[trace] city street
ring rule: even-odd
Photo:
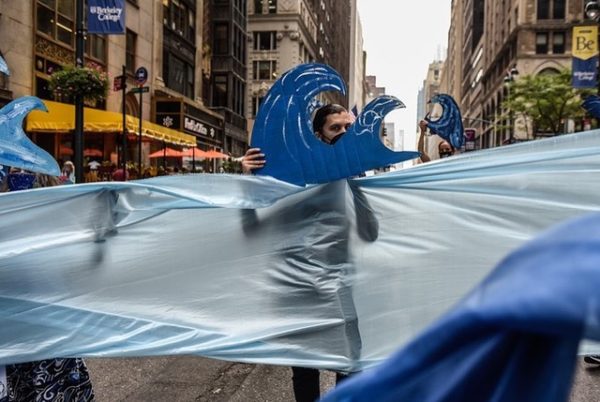
[[[125,401],[139,402],[154,401],[230,401],[236,402],[263,401],[294,401],[291,386],[291,370],[286,367],[245,364],[220,361],[197,357],[162,357],[158,358],[86,359],[93,382],[97,401],[101,402],[108,401],[112,402]],[[572,392],[571,402],[587,402],[600,400],[600,367],[591,367],[579,360],[575,387]],[[334,385],[334,375],[326,371],[322,376],[321,386],[323,391]]]

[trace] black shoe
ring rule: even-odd
[[[584,357],[584,362],[589,364],[593,364],[600,365],[600,355],[588,355]]]

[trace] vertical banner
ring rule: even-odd
[[[573,27],[572,53],[572,86],[575,88],[595,88],[598,83],[598,25],[592,26],[577,26]]]
[[[88,0],[88,8],[87,12],[88,18],[88,33],[105,34],[125,34],[125,0]]]

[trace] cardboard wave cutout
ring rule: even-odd
[[[329,145],[322,142],[313,134],[311,113],[315,108],[315,96],[324,91],[336,91],[345,94],[345,85],[340,75],[329,66],[314,63],[300,65],[290,70],[274,83],[260,108],[253,128],[251,146],[260,148],[265,155],[266,165],[254,173],[261,175],[267,175],[297,185],[324,183],[357,175],[365,171],[416,158],[420,155],[416,152],[393,152],[381,142],[379,135],[383,118],[392,110],[405,107],[402,102],[392,96],[382,96],[370,102],[357,117],[356,121],[335,144]]]
[[[0,54],[0,73],[3,73],[7,75],[10,75],[10,72],[7,64],[3,57]]]
[[[460,110],[454,99],[450,95],[444,94],[433,95],[431,103],[441,104],[440,105],[443,109],[442,115],[437,120],[432,120],[428,117],[424,118],[428,121],[428,127],[433,134],[437,134],[442,138],[450,143],[454,148],[461,148],[464,143],[464,130]]]
[[[600,118],[600,97],[597,95],[591,95],[587,96],[582,104],[582,107],[595,118]]]
[[[46,107],[40,99],[32,96],[27,96],[12,101],[0,110],[0,164],[19,168],[35,172],[43,173],[55,176],[60,175],[60,170],[58,164],[50,154],[33,143],[26,135],[22,127],[24,118],[33,110],[38,110],[47,111]]]
[[[300,187],[264,176],[204,175],[171,176],[127,183],[93,183],[0,194],[0,232],[0,354],[0,365],[63,356],[134,356],[196,354],[219,359],[355,371],[374,366],[409,341],[460,299],[508,253],[556,222],[600,209],[597,184],[600,180],[600,131],[594,131],[477,152],[386,174],[306,187]],[[509,300],[515,294],[510,287],[503,296]]]

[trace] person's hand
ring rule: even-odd
[[[266,162],[264,158],[265,156],[260,150],[259,148],[250,148],[243,157],[241,162],[243,174],[250,174],[253,170],[261,168],[265,165]]]
[[[423,134],[426,130],[428,126],[428,122],[426,120],[422,119],[421,121],[420,119],[419,126],[421,131]]]

